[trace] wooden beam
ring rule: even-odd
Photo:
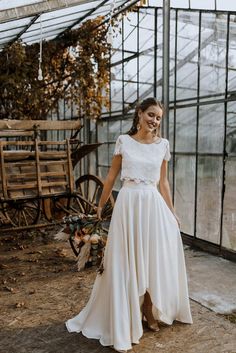
[[[39,130],[77,130],[81,128],[81,124],[80,120],[66,120],[60,121],[38,120],[12,120],[8,119],[4,120],[0,120],[0,130],[10,131],[13,130],[33,130],[36,128]]]
[[[59,10],[65,8],[76,6],[82,4],[88,3],[94,1],[92,0],[69,0],[71,1],[63,0],[45,0],[40,2],[29,5],[21,6],[8,9],[0,11],[0,23],[2,23],[23,18],[35,16],[38,14],[43,13],[47,13],[53,11]]]

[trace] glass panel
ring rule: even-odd
[[[189,0],[171,0],[170,2],[170,6],[173,7],[181,8],[185,7],[188,8],[189,6]]]
[[[140,10],[139,19],[139,51],[144,51],[148,49],[153,48],[154,38],[154,15],[153,11],[148,11],[143,12],[143,10]]]
[[[1,31],[12,29],[18,29],[23,28],[23,27],[28,25],[33,18],[34,17],[28,17],[23,19],[11,21],[3,23],[1,23],[0,27]]]
[[[135,101],[137,100],[137,84],[129,83],[125,83],[124,90],[124,98],[125,102],[124,107],[126,108]]]
[[[236,196],[236,158],[228,158],[226,162],[225,181],[224,209],[223,210],[223,234],[222,245],[228,249],[236,251],[236,210],[235,206],[236,202],[235,198]]]
[[[200,107],[199,116],[199,139],[198,146],[199,152],[218,153],[223,153],[224,128],[224,104],[213,104]]]
[[[108,158],[108,147],[106,143],[102,144],[104,145],[99,146],[98,153],[98,161],[99,165],[106,166],[110,165],[110,162]]]
[[[236,156],[236,102],[230,102],[228,103],[227,112],[227,130],[226,149],[227,153],[231,156]]]
[[[170,17],[171,15],[170,24],[170,60],[169,65],[171,76],[170,74],[169,81],[170,88],[169,91],[169,98],[170,100],[174,100],[174,95],[175,89],[174,91],[175,83],[175,71],[174,73],[175,67],[175,48],[176,28],[176,11],[172,10],[171,11]]]
[[[215,244],[219,244],[220,240],[220,226],[221,204],[222,178],[222,157],[201,156],[203,157],[199,157],[198,164],[198,174],[197,217],[197,237],[211,242]]]
[[[189,235],[193,236],[194,232],[194,214],[195,186],[195,156],[177,156],[175,162],[175,201],[174,203],[176,212],[179,217],[181,221],[181,231]]]
[[[124,50],[135,53],[137,52],[137,13],[130,13],[127,15],[129,16],[124,18]],[[132,53],[128,54],[131,55],[132,55]]]
[[[236,90],[236,29],[235,16],[230,15],[230,24],[229,43],[229,52],[228,59],[229,63],[228,68],[228,91],[232,90]]]
[[[227,16],[222,14],[218,14],[202,13],[202,26],[201,30],[202,34],[201,49],[201,54],[200,85],[200,95],[211,95],[216,93],[218,94],[225,91],[225,71],[226,49]]]
[[[215,9],[215,0],[190,0],[190,4],[191,8],[200,9]]]
[[[105,121],[99,121],[97,124],[98,141],[101,142],[107,142],[107,122]]]
[[[197,112],[197,108],[195,107],[187,107],[189,108],[177,109],[176,112],[176,151],[179,152],[195,152],[196,150],[196,132]]]
[[[191,13],[184,11],[180,11],[178,14],[178,31],[177,54],[177,89],[176,94],[177,98],[182,100],[186,98],[195,97],[197,94],[198,65],[198,47],[199,25],[199,18],[198,13]]]
[[[236,2],[231,0],[216,0],[217,6],[217,10],[218,10],[235,11],[236,9]]]
[[[3,10],[9,9],[17,7],[24,6],[41,2],[43,0],[10,0],[12,1],[6,0],[1,0],[0,3],[0,9]]]
[[[163,51],[163,24],[162,9],[158,9],[157,16],[157,59],[156,65],[157,67],[157,87],[161,87],[162,89],[162,69]],[[156,96],[161,98],[162,93],[161,95],[158,95]]]

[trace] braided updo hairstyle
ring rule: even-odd
[[[147,110],[150,106],[158,106],[162,111],[164,115],[164,107],[162,103],[155,98],[154,97],[150,97],[143,100],[143,101],[137,104],[135,111],[132,125],[130,129],[127,133],[127,134],[132,135],[136,134],[138,130],[137,125],[138,127],[139,119],[138,113],[140,109],[143,112]],[[155,135],[161,137],[160,134],[160,127],[156,130]]]

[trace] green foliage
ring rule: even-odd
[[[95,19],[86,21],[79,29],[67,31],[60,37],[54,40],[43,43],[43,49],[42,68],[44,80],[38,81],[38,69],[39,47],[38,43],[28,46],[19,41],[15,42],[0,53],[0,118],[15,119],[46,119],[47,114],[55,108],[59,99],[65,99],[69,105],[72,101],[78,108],[78,115],[95,119],[99,117],[103,106],[108,107],[109,103],[109,55],[110,45],[106,42],[107,25],[100,25],[103,19],[101,16]]]

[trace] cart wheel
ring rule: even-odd
[[[33,201],[25,200],[21,200],[19,201],[12,201],[4,204],[3,211],[3,212],[5,216],[14,227],[20,227],[33,225],[37,223],[40,217],[41,209],[40,204],[40,200],[31,200]]]
[[[87,174],[82,176],[77,179],[75,184],[77,192],[75,196],[70,199],[70,209],[75,212],[78,212],[86,214],[96,214],[96,209],[98,205],[102,191],[103,187],[103,183],[101,179],[94,175]],[[111,195],[106,204],[103,211],[102,217],[108,219],[111,217],[112,211],[114,204],[114,199],[112,195]]]
[[[44,214],[47,220],[51,222],[51,221],[56,220],[61,220],[65,215],[69,215],[70,213],[68,205],[68,198],[64,197],[54,197],[50,198],[47,198],[43,200],[43,208]]]

